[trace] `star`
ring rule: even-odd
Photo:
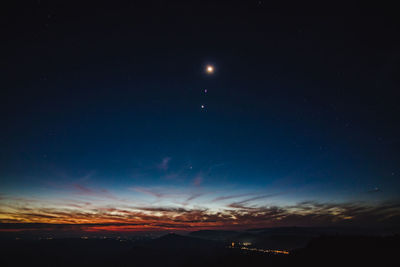
[[[206,68],[206,72],[209,74],[213,74],[214,72],[214,67],[211,65],[207,65]]]
[[[205,105],[201,105],[201,109],[204,109],[205,107]]]

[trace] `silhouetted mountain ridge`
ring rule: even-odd
[[[241,233],[237,231],[219,230],[200,230],[198,231],[190,232],[189,235],[197,238],[201,238],[213,240],[226,240],[230,238],[234,237],[240,234]]]
[[[231,248],[222,242],[207,240],[174,234],[168,234],[155,239],[135,241],[110,239],[64,239],[42,240],[0,240],[0,255],[2,266],[138,266],[205,267],[227,266],[231,267],[248,266],[336,266],[397,266],[398,260],[398,249],[400,242],[400,236],[344,236],[340,235],[328,236],[322,236],[315,238],[304,248],[291,251],[289,255],[275,255],[268,253]],[[285,238],[291,235],[284,235]]]
[[[173,233],[168,234],[158,238],[150,241],[148,245],[153,248],[161,248],[170,250],[173,249],[179,249],[188,250],[199,249],[203,250],[208,249],[219,247],[223,247],[223,244],[215,241],[187,236],[180,235]]]

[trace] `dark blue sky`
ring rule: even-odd
[[[36,3],[16,9],[11,8],[5,17],[7,24],[2,76],[0,151],[0,180],[1,222],[37,222],[37,217],[23,215],[14,208],[19,202],[34,199],[40,204],[40,214],[65,208],[56,204],[63,199],[80,198],[96,207],[120,207],[119,200],[137,207],[183,207],[189,211],[206,210],[208,215],[233,209],[240,212],[250,207],[260,209],[271,206],[285,209],[284,218],[294,213],[299,216],[306,216],[304,203],[314,203],[313,211],[340,217],[344,220],[358,220],[342,205],[360,205],[366,209],[398,203],[400,170],[399,85],[399,25],[393,16],[383,11],[360,10],[339,13],[331,12],[290,14],[285,11],[267,7],[262,3],[173,5],[160,1],[148,6],[136,5],[117,7],[93,6],[76,6],[69,4]],[[301,224],[324,224],[335,220],[329,217],[327,221],[297,220]],[[212,75],[204,72],[208,63],[216,68]],[[388,210],[388,214],[398,214],[398,207]],[[270,225],[272,219],[266,217],[265,224]],[[230,201],[218,203],[221,198]],[[318,210],[321,205],[331,205]]]

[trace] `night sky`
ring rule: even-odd
[[[317,12],[304,8],[275,8],[266,1],[229,2],[208,4],[204,1],[182,4],[160,1],[143,4],[83,5],[66,1],[28,1],[2,10],[0,120],[0,231],[16,231],[38,227],[30,223],[66,225],[89,231],[123,231],[225,229],[283,226],[390,226],[400,223],[400,32],[396,14],[375,7],[347,9],[328,7]]]

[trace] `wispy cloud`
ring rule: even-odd
[[[157,168],[164,171],[168,170],[170,161],[171,161],[171,158],[169,157],[164,157],[160,163],[158,165],[157,163]]]
[[[201,175],[196,176],[193,180],[193,185],[196,186],[200,186],[203,182],[204,179],[203,178]]]
[[[254,201],[262,199],[270,198],[278,196],[283,194],[285,193],[275,193],[271,194],[266,194],[245,199],[244,200],[232,203],[228,206],[236,208],[239,207],[243,207],[247,204]]]
[[[119,198],[118,198],[105,189],[93,189],[88,187],[81,184],[73,184],[72,186],[76,193],[80,195],[96,197],[100,198],[104,198],[116,200],[119,200]]]
[[[0,229],[7,229],[10,223],[14,223],[13,227],[18,228],[17,222],[22,226],[27,223],[56,224],[74,224],[88,231],[105,230],[114,230],[185,229],[249,228],[254,227],[289,226],[316,226],[357,225],[372,226],[381,225],[398,225],[400,221],[400,202],[387,202],[378,204],[356,203],[324,203],[313,201],[308,201],[289,206],[262,206],[258,207],[246,205],[246,202],[237,202],[229,207],[217,211],[206,208],[187,208],[180,206],[109,206],[83,205],[75,209],[53,206],[46,206],[46,202],[36,205],[25,202],[22,205],[14,201],[7,206],[0,207]],[[199,197],[194,194],[189,197]],[[268,197],[267,194],[259,197]],[[36,226],[29,224],[31,228]],[[250,198],[246,200],[250,202]]]
[[[78,192],[83,194],[87,194],[91,195],[96,193],[92,190],[82,185],[78,184],[74,184],[73,186],[76,190]]]
[[[155,191],[147,188],[141,187],[135,187],[131,188],[131,189],[138,192],[147,194],[157,198],[161,198],[165,196],[165,194],[158,192]]]
[[[228,195],[224,196],[218,197],[213,200],[214,202],[217,201],[221,201],[230,199],[243,197],[251,195],[254,195],[254,193],[245,193],[243,194]]]
[[[193,194],[186,199],[186,202],[188,202],[197,198],[205,194],[203,193],[195,193]]]
[[[185,201],[182,202],[182,205],[186,206],[186,205],[190,204],[190,202],[206,194],[207,193],[201,192],[198,192],[190,194],[189,195],[185,200]]]
[[[85,182],[89,180],[95,176],[96,172],[93,170],[87,173],[87,174],[83,176],[79,179],[81,183],[82,182]]]

